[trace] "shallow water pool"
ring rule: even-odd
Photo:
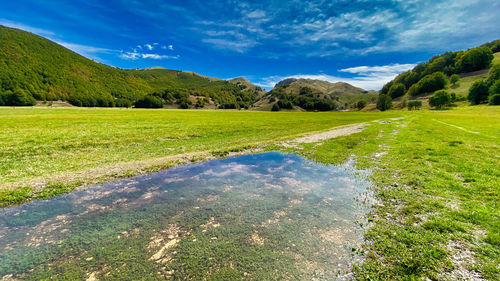
[[[0,209],[0,277],[38,280],[46,278],[74,280],[163,280],[167,279],[218,280],[252,279],[257,280],[333,280],[344,274],[356,257],[352,251],[362,242],[362,233],[358,222],[368,210],[361,202],[366,194],[369,184],[352,165],[328,166],[312,162],[293,154],[271,152],[247,155],[183,166],[160,172],[96,186],[83,190],[10,208]]]

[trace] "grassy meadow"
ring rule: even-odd
[[[192,153],[207,152],[211,155],[224,156],[230,151],[236,151],[261,146],[273,141],[288,138],[312,131],[319,131],[342,125],[369,121],[379,118],[399,116],[399,113],[288,113],[223,111],[148,110],[81,108],[0,108],[0,143],[2,160],[0,164],[0,207],[34,198],[42,198],[68,191],[87,183],[95,183],[95,177],[102,177],[97,182],[108,181],[115,178],[126,177],[170,167],[172,161],[150,161],[167,156],[188,155]],[[41,182],[45,188],[40,188]]]
[[[464,280],[482,276],[489,280],[500,280],[500,209],[498,205],[500,201],[500,160],[498,152],[500,148],[498,121],[500,117],[500,107],[477,106],[438,111],[423,110],[407,114],[403,119],[389,122],[374,122],[361,133],[328,140],[320,145],[306,144],[300,149],[287,149],[321,162],[337,164],[353,158],[360,167],[371,169],[376,195],[379,201],[369,218],[370,224],[365,235],[368,241],[362,250],[367,256],[365,263],[355,269],[359,280],[419,280],[424,277],[433,280]],[[456,272],[465,272],[462,276]]]
[[[1,202],[4,206],[35,198],[42,198],[70,190],[86,182],[52,182],[44,188],[31,187],[29,183],[100,168],[105,169],[136,161],[145,161],[171,155],[205,152],[221,157],[229,152],[256,147],[293,152],[322,163],[341,164],[352,158],[358,167],[370,169],[374,193],[378,201],[373,207],[368,219],[365,236],[368,242],[357,251],[367,258],[353,269],[358,280],[457,280],[480,277],[492,280],[500,280],[500,207],[500,184],[499,131],[500,107],[484,106],[466,106],[441,110],[329,113],[147,110],[60,108],[0,108],[0,140],[2,161],[0,165]],[[283,147],[275,142],[309,132],[326,130],[332,127],[361,122],[370,124],[361,132],[316,143],[301,144],[297,147]],[[116,177],[129,176],[146,171],[142,167]]]

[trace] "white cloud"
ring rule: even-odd
[[[162,45],[160,48],[163,50],[167,50],[167,49],[171,51],[175,50],[174,49],[174,47],[171,43],[170,45]]]
[[[163,55],[151,53],[142,53],[134,51],[135,52],[122,52],[119,56],[123,59],[132,60],[136,60],[141,58],[144,59],[153,59],[157,60],[166,59],[178,59],[180,55],[173,55],[175,56],[167,55]]]
[[[377,66],[361,66],[342,69],[338,70],[341,72],[353,73],[357,74],[378,73],[390,73],[388,74],[400,73],[412,68],[416,65],[414,64],[389,64],[391,65]]]
[[[149,50],[153,50],[155,48],[150,44],[146,44],[143,46]]]
[[[266,12],[262,10],[255,10],[251,12],[246,14],[246,17],[253,19],[262,18],[266,17]]]
[[[155,59],[178,59],[179,57],[178,55],[172,56],[168,55],[150,54],[142,54],[142,58],[148,59],[146,58]]]

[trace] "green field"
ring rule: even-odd
[[[324,130],[337,126],[368,121],[380,118],[399,116],[399,113],[287,113],[224,111],[143,110],[74,108],[0,108],[0,129],[3,133],[0,137],[1,152],[0,175],[0,205],[6,205],[32,198],[45,197],[67,191],[84,184],[106,181],[114,178],[125,177],[166,168],[172,165],[171,161],[153,161],[166,156],[185,155],[190,153],[207,152],[212,155],[222,156],[230,152],[263,145],[271,141],[293,137],[307,132]],[[195,154],[199,160],[205,158]],[[43,184],[46,188],[38,188]]]
[[[500,107],[475,106],[443,111],[421,111],[408,114],[403,119],[389,123],[374,123],[361,133],[329,140],[319,146],[308,144],[295,152],[324,163],[342,163],[351,157],[363,168],[371,169],[377,197],[380,201],[368,220],[373,221],[365,234],[368,241],[363,250],[368,259],[356,271],[360,280],[418,280],[424,276],[434,280],[461,280],[472,279],[477,274],[489,280],[500,280],[500,209],[498,205],[500,201],[500,158],[498,152],[500,148],[500,133],[498,122],[500,115]],[[463,276],[456,272],[464,272]]]
[[[89,177],[68,182],[53,182],[44,188],[29,187],[28,182],[49,182],[53,178],[114,167],[139,161],[137,167],[121,172],[107,174],[99,180],[123,177],[167,167],[160,165],[148,170],[152,164],[147,161],[171,155],[207,152],[211,155],[224,156],[229,151],[237,151],[255,147],[293,152],[323,163],[340,164],[352,158],[359,168],[369,168],[377,201],[371,212],[365,235],[368,241],[358,252],[366,256],[366,260],[353,268],[358,280],[418,280],[425,277],[435,280],[458,280],[480,276],[489,280],[500,280],[500,207],[500,184],[499,131],[500,108],[488,106],[454,107],[448,110],[392,111],[380,113],[326,113],[219,111],[187,111],[165,110],[6,108],[0,109],[1,146],[0,183],[4,187],[1,196],[2,204],[6,205],[65,192],[93,180]],[[327,140],[320,143],[302,144],[297,148],[283,147],[275,143],[307,132],[327,130],[332,127],[361,122],[370,123],[363,132]]]

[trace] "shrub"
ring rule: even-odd
[[[285,109],[293,109],[293,105],[291,101],[287,100],[279,100],[278,103],[277,103],[280,108]]]
[[[500,64],[496,64],[492,66],[489,71],[488,74],[486,82],[487,82],[488,86],[491,86],[495,81],[500,80]]]
[[[363,109],[366,105],[367,103],[366,101],[362,100],[358,101],[356,104],[356,108],[359,110]]]
[[[405,85],[401,83],[394,83],[390,88],[388,92],[388,95],[393,99],[404,95],[406,91]]]
[[[382,94],[380,94],[377,101],[376,108],[380,110],[380,111],[384,111],[389,109],[392,108],[392,100],[390,96]]]
[[[489,98],[489,104],[492,105],[500,105],[500,94],[496,94],[494,95],[490,95]]]
[[[405,95],[401,100],[400,103],[400,107],[403,108],[407,106],[408,99]]]
[[[488,92],[488,87],[487,83],[483,80],[478,80],[473,83],[474,84],[470,87],[467,98],[472,104],[479,104],[483,102],[487,101],[489,93]]]
[[[417,84],[413,84],[408,90],[408,92],[407,90],[408,95],[413,96],[417,96],[419,93],[419,87],[418,82]]]
[[[7,94],[1,93],[0,94],[0,106],[2,106],[6,105]]]
[[[436,91],[433,95],[429,97],[429,105],[435,107],[439,109],[443,106],[449,105],[451,102],[451,97],[449,93],[445,90],[438,90],[440,91]]]
[[[118,107],[125,107],[127,108],[132,106],[132,102],[130,100],[122,98],[120,98],[115,100],[115,106]]]
[[[450,93],[450,102],[452,103],[456,101],[457,101],[457,97],[456,93],[452,93],[454,92]]]
[[[497,80],[493,83],[489,89],[489,94],[490,96],[500,94],[500,79],[498,80]]]
[[[207,101],[206,98],[202,98],[204,99],[198,99],[195,104],[195,107],[198,108],[203,108],[205,105]]]
[[[276,103],[274,104],[273,105],[271,110],[274,111],[279,111],[280,109],[279,105]]]
[[[415,109],[419,109],[422,105],[422,101],[418,100],[411,100],[410,102],[409,100],[407,105],[409,110]]]
[[[493,53],[500,52],[500,40],[496,41],[492,47],[491,48],[491,49]]]
[[[15,92],[8,91],[0,96],[0,105],[13,106],[32,106],[36,104],[36,101],[31,95],[20,89],[17,89],[13,91]]]
[[[157,97],[149,95],[147,95],[140,99],[135,102],[135,107],[138,108],[161,108],[163,107],[163,103],[161,99]]]
[[[450,80],[450,82],[454,87],[455,85],[459,80],[460,79],[458,75],[456,74],[452,74],[454,75],[451,75]]]
[[[219,106],[220,109],[240,109],[240,108],[239,104],[235,103],[224,103]]]

